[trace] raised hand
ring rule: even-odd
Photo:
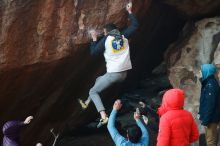
[[[139,113],[135,112],[134,113],[134,118],[135,120],[139,120],[141,116]]]
[[[118,98],[118,100],[116,100],[113,106],[113,109],[116,110],[120,110],[122,106],[121,102]]]
[[[132,13],[132,2],[129,2],[126,6],[126,11],[127,9],[128,13]]]
[[[92,36],[93,41],[97,41],[97,34],[96,30],[90,30],[91,38]]]
[[[33,116],[29,116],[25,119],[24,124],[29,124],[33,118]]]

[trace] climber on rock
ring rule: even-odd
[[[22,128],[23,127],[26,125],[30,124],[30,123],[33,118],[33,116],[31,116],[27,117],[24,121],[9,121],[4,124],[3,129],[4,138],[3,139],[3,146],[17,146],[21,145],[19,143],[19,135]]]
[[[117,112],[121,109],[122,105],[120,100],[116,100],[113,106],[113,109],[109,118],[109,121],[107,127],[110,134],[116,146],[148,146],[149,142],[149,135],[147,130],[143,124],[140,119],[141,117],[141,115],[137,112],[134,113],[134,118],[137,124],[138,125],[134,125],[127,128],[127,138],[122,137],[116,128],[115,127],[115,121]]]
[[[132,3],[128,3],[126,7],[127,12],[128,10],[130,21],[131,19],[131,24],[128,28],[121,32],[118,29],[114,24],[110,23],[105,25],[104,28],[104,35],[105,35],[101,40],[97,41],[97,32],[92,30],[91,35],[93,41],[90,46],[91,54],[94,55],[101,53],[104,53],[104,56],[106,63],[107,72],[103,75],[97,78],[94,85],[90,90],[88,99],[85,101],[81,100],[83,99],[79,99],[80,106],[84,109],[86,109],[91,101],[91,99],[94,103],[98,112],[100,113],[101,118],[99,123],[97,127],[99,127],[107,123],[108,119],[104,106],[99,95],[100,93],[101,92],[113,84],[125,80],[127,73],[128,70],[132,69],[132,67],[130,57],[130,52],[129,47],[128,40],[137,29],[139,24],[135,16],[132,12]]]

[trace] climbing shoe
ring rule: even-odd
[[[97,128],[99,128],[108,123],[108,117],[107,117],[104,119],[101,118],[97,126]]]
[[[85,110],[88,106],[83,100],[79,99],[78,100],[78,101],[83,110]]]

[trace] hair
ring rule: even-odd
[[[104,30],[105,28],[107,32],[109,32],[115,29],[117,29],[117,26],[116,25],[112,23],[107,23],[109,24],[106,24],[103,26]]]
[[[129,140],[130,141],[133,143],[138,143],[142,135],[141,129],[136,125],[132,125],[127,128],[127,132]]]

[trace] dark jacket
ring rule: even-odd
[[[131,21],[131,25],[120,33],[123,35],[124,35],[125,38],[129,39],[134,33],[137,29],[139,24],[137,19],[135,15],[133,14],[129,14],[129,18]],[[90,47],[90,51],[91,55],[97,55],[104,52],[105,50],[105,41],[107,37],[108,36],[104,36],[101,40],[92,42]]]
[[[216,69],[213,65],[209,64],[202,65],[202,69],[201,67],[202,73],[202,85],[200,99],[200,105],[199,112],[201,123],[202,125],[206,126],[210,123],[215,122],[220,122],[220,88],[218,82],[214,76]]]
[[[19,146],[19,136],[21,128],[24,126],[24,123],[20,121],[9,121],[5,123],[2,130],[3,130],[4,137],[3,140],[3,146]]]

